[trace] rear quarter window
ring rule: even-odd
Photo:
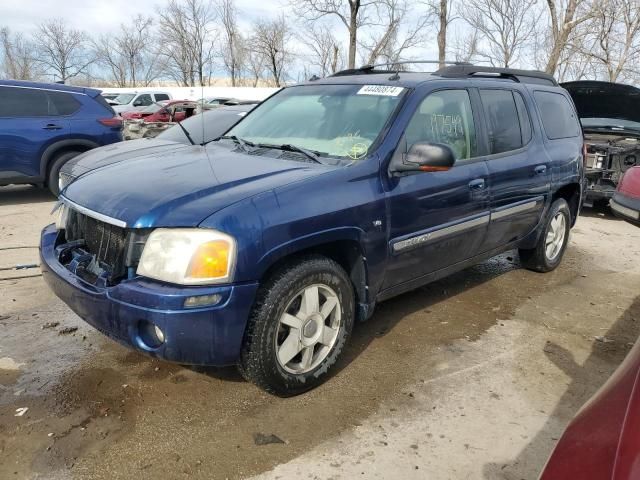
[[[166,94],[155,94],[155,100],[158,101],[163,101],[168,100],[170,99],[168,95]]]
[[[557,139],[577,137],[581,134],[581,128],[572,105],[563,94],[543,91],[534,91],[534,97],[539,109],[545,133],[548,138],[553,140]]]
[[[99,96],[94,97],[94,100],[106,109],[112,114],[115,115],[115,111],[113,109],[102,95],[97,95]]]

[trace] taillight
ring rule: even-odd
[[[122,127],[122,122],[123,124],[122,118],[115,116],[114,117],[104,118],[98,119],[98,122],[105,126],[114,128],[118,128]]]

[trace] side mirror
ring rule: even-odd
[[[409,172],[433,172],[446,171],[453,167],[455,160],[455,155],[449,146],[437,143],[419,142],[412,145],[408,152],[399,155],[395,155],[390,168],[391,172],[396,172],[400,173]]]

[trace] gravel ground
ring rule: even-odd
[[[357,326],[351,344],[335,376],[318,389],[292,399],[275,398],[242,381],[234,369],[190,369],[149,358],[115,344],[87,326],[47,289],[37,269],[0,271],[0,479],[252,478],[351,479],[355,478],[414,479],[535,479],[568,421],[613,372],[640,333],[640,263],[637,258],[640,230],[601,211],[588,210],[578,221],[562,266],[551,274],[537,274],[521,269],[514,251],[380,305],[373,319]],[[49,213],[55,202],[46,192],[30,187],[0,187],[0,268],[37,262],[37,244],[41,228],[52,221]],[[17,408],[29,409],[18,417]]]

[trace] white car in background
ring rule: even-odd
[[[136,110],[140,110],[153,104],[163,101],[171,100],[172,96],[168,92],[156,91],[146,91],[144,92],[132,92],[122,93],[113,99],[108,101],[111,106],[116,113],[120,114],[126,111]]]

